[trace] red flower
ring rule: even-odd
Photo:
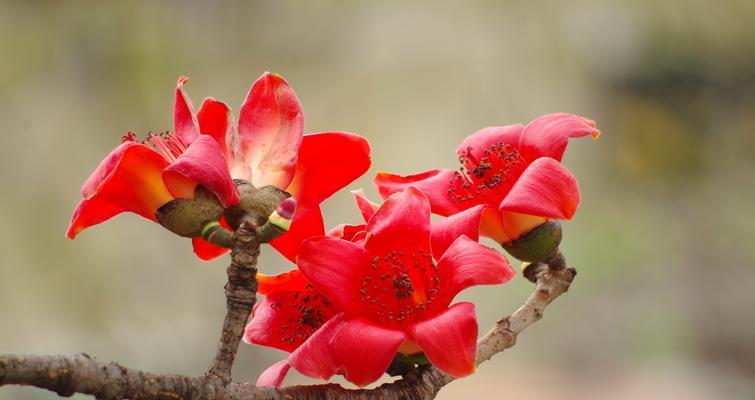
[[[485,128],[467,137],[456,150],[462,166],[461,171],[446,169],[433,170],[416,175],[402,176],[381,172],[376,175],[375,182],[383,198],[411,186],[417,187],[428,196],[434,213],[445,216],[453,216],[454,223],[477,225],[481,233],[501,243],[507,243],[516,239],[524,233],[550,219],[567,220],[572,218],[578,206],[580,199],[578,183],[572,174],[560,164],[569,138],[591,135],[596,139],[600,133],[593,120],[570,114],[548,114],[533,120],[526,127],[520,124]]]
[[[135,142],[132,134],[106,158],[87,181],[82,190],[84,197],[74,213],[67,236],[72,239],[83,229],[102,222],[124,211],[134,212],[146,218],[156,220],[156,209],[175,198],[192,198],[197,183],[207,187],[226,207],[238,203],[238,192],[231,178],[250,180],[257,187],[272,185],[291,193],[298,205],[290,231],[271,243],[289,259],[294,259],[300,243],[305,238],[322,233],[324,229],[319,204],[335,192],[365,172],[370,166],[369,145],[363,137],[343,132],[332,132],[303,135],[303,118],[301,106],[293,90],[280,75],[265,73],[252,86],[240,110],[238,130],[228,105],[211,98],[204,99],[197,114],[183,88],[186,78],[179,79],[174,110],[175,132],[150,136],[141,143]],[[193,238],[195,252],[201,259],[212,259],[228,250],[210,244],[199,238]]]
[[[361,386],[373,382],[383,374],[397,352],[412,353],[422,351],[432,363],[445,372],[455,376],[464,376],[474,371],[477,327],[473,304],[462,302],[449,307],[456,294],[467,287],[480,284],[495,284],[507,281],[516,274],[500,254],[461,235],[449,246],[431,243],[430,207],[426,197],[418,189],[410,188],[391,197],[372,214],[373,206],[357,193],[363,214],[370,219],[365,226],[342,226],[331,232],[342,237],[326,236],[306,240],[302,245],[298,259],[299,270],[273,278],[262,278],[260,289],[269,295],[256,309],[245,335],[245,341],[292,351],[288,359],[271,366],[260,378],[258,385],[278,386],[291,365],[305,375],[327,379],[335,373],[342,373],[350,381]]]

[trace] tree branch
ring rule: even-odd
[[[242,317],[227,317],[218,353],[208,374],[200,377],[151,373],[127,368],[115,363],[103,363],[83,354],[74,356],[52,355],[26,355],[0,354],[0,386],[11,384],[33,386],[53,391],[62,396],[70,396],[75,393],[89,394],[104,400],[127,398],[145,400],[170,399],[261,400],[367,399],[402,400],[411,399],[433,399],[442,387],[455,379],[430,366],[416,368],[397,381],[371,389],[350,390],[335,384],[289,387],[278,389],[259,388],[247,383],[226,383],[230,376],[230,369],[249,311]],[[530,266],[528,273],[536,282],[535,290],[523,305],[511,315],[501,320],[478,341],[477,356],[478,365],[515,344],[518,336],[526,327],[542,318],[545,308],[556,298],[567,291],[576,274],[573,268],[552,269],[543,263]],[[234,261],[229,269],[229,282],[226,293],[246,293],[228,300],[229,314],[240,312],[242,306],[252,308],[256,281],[242,289],[227,290],[238,285],[245,285],[230,276],[235,265],[247,272],[254,267],[259,249],[255,240],[243,241],[240,236],[233,254]],[[251,233],[255,231],[248,225]]]
[[[241,223],[234,236],[231,257],[232,261],[227,270],[228,280],[225,287],[227,310],[217,351],[210,367],[205,376],[209,378],[217,378],[225,385],[231,382],[231,372],[239,344],[242,338],[245,326],[255,304],[258,285],[256,278],[257,270],[257,260],[260,253],[260,245],[257,239],[256,228],[252,222],[248,220]]]

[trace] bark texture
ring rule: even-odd
[[[260,253],[259,244],[255,227],[251,221],[244,221],[234,235],[231,257],[231,263],[227,269],[228,280],[225,286],[227,313],[225,318],[217,351],[210,367],[206,374],[207,378],[216,378],[225,384],[231,382],[231,371],[240,342],[248,319],[256,302],[256,294],[258,287],[258,283],[256,279],[257,269],[257,260]]]

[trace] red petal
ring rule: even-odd
[[[473,204],[466,202],[451,201],[451,197],[448,192],[451,186],[450,184],[455,177],[456,171],[449,169],[442,169],[438,170],[434,170],[415,175],[403,176],[387,173],[379,171],[376,176],[374,182],[378,188],[380,194],[384,199],[393,194],[404,190],[409,187],[413,186],[421,190],[429,199],[433,213],[446,216],[462,211]]]
[[[246,327],[243,339],[248,342],[272,347],[291,352],[303,343],[339,311],[328,299],[304,278],[301,277],[285,285],[279,285],[278,290],[269,291],[264,300],[258,303],[254,310],[252,319]]]
[[[199,133],[211,136],[219,145],[227,159],[230,159],[227,148],[227,137],[233,125],[233,118],[229,107],[224,103],[211,98],[206,98],[202,103],[197,114],[199,129]]]
[[[341,364],[338,360],[330,343],[334,336],[341,328],[345,322],[344,315],[341,313],[331,318],[315,332],[300,346],[289,356],[289,361],[294,368],[301,373],[308,376],[327,380],[341,368]]]
[[[278,331],[284,325],[290,321],[294,316],[291,307],[285,307],[286,302],[292,302],[290,296],[290,292],[281,292],[276,295],[270,295],[258,301],[255,305],[252,318],[246,326],[244,332],[243,341],[250,344],[256,344],[276,348],[285,351],[290,352],[294,350],[303,342],[304,338],[300,341],[293,343],[288,342],[283,339]]]
[[[225,207],[239,203],[239,196],[238,191],[231,178],[221,146],[211,137],[206,135],[200,135],[176,161],[165,170],[163,177],[167,186],[176,197],[193,198],[196,184],[201,184],[213,193]]]
[[[270,294],[255,305],[252,319],[245,328],[243,339],[246,343],[259,345],[276,348],[285,351],[290,352],[296,349],[306,338],[293,336],[284,338],[281,333],[283,326],[288,324],[295,325],[294,318],[300,318],[300,313],[292,307],[294,300],[291,295],[295,292],[284,291]]]
[[[331,195],[363,174],[369,168],[370,162],[368,141],[356,134],[338,132],[305,135],[301,147],[295,176],[290,186],[286,190],[297,200],[297,211],[289,231],[271,243],[278,251],[290,260],[294,261],[302,241],[308,238],[325,234],[321,213],[318,205]]]
[[[359,289],[370,263],[369,256],[365,249],[348,241],[325,236],[308,239],[303,242],[297,260],[298,267],[317,289],[324,293],[329,300],[335,303],[337,307],[346,312],[352,311],[357,313],[361,308],[359,303],[352,301],[357,298]]]
[[[431,363],[444,372],[455,377],[467,376],[475,371],[476,344],[478,329],[473,303],[462,302],[454,305],[431,319],[417,323],[411,328],[411,334],[413,338],[422,349]]]
[[[197,238],[192,238],[193,250],[197,257],[204,261],[209,261],[227,253],[230,249],[214,245],[202,239],[203,238],[195,237]]]
[[[127,142],[120,145],[105,158],[83,185],[82,190],[83,198],[75,210],[66,235],[72,240],[81,230],[105,221],[122,212],[129,211],[155,221],[157,208],[174,199],[164,183],[161,175],[168,162],[159,154],[145,145],[135,142]]]
[[[258,379],[256,383],[256,387],[279,387],[290,369],[291,366],[287,359],[274,364],[263,372]]]
[[[286,190],[293,195],[300,207],[308,208],[318,205],[334,193],[352,182],[366,172],[370,165],[370,147],[368,141],[364,138],[354,134],[343,132],[328,132],[305,135],[301,145],[295,177]]]
[[[297,204],[297,208],[291,225],[289,231],[284,234],[270,243],[275,249],[290,261],[295,262],[302,242],[310,237],[320,236],[324,234],[324,225],[320,209],[316,206],[310,209],[306,209]]]
[[[257,273],[258,286],[258,294],[265,295],[280,291],[289,291],[302,290],[309,282],[303,275],[300,270],[296,269],[288,272],[272,276]]]
[[[531,161],[541,157],[550,157],[560,161],[565,151],[569,138],[591,135],[596,139],[600,134],[594,121],[576,115],[563,113],[556,113],[541,116],[530,122],[526,127],[520,138],[518,149],[525,159]]]
[[[354,196],[357,205],[362,215],[365,222],[368,222],[371,217],[380,206],[380,205],[369,200],[366,196],[363,189],[356,190],[352,190],[351,192]]]
[[[367,225],[368,238],[366,245],[370,252],[383,255],[396,250],[409,249],[413,252],[419,249],[430,251],[430,206],[427,199],[423,193],[414,187],[410,187],[404,191],[390,196],[374,214]]]
[[[442,290],[441,294],[443,299],[438,301],[438,307],[446,307],[459,292],[469,287],[477,285],[490,285],[503,283],[508,281],[516,275],[516,271],[511,267],[506,259],[500,253],[465,236],[461,236],[454,242],[442,256],[438,262],[438,267],[441,280]]]
[[[345,323],[332,339],[331,345],[337,357],[344,367],[344,374],[346,379],[359,386],[364,386],[377,380],[385,371],[393,359],[399,347],[406,337],[404,332],[390,329],[375,325],[364,319],[352,319]]]
[[[484,217],[501,220],[497,210],[487,205],[479,205],[439,220],[431,225],[431,241],[433,253],[436,259],[440,257],[453,242],[460,236],[465,235],[476,241],[478,240],[481,226]]]
[[[548,218],[567,220],[572,218],[580,202],[580,194],[577,181],[573,175],[557,161],[548,157],[542,157],[530,164],[501,203],[500,207],[501,211],[508,211]]]
[[[342,224],[337,226],[328,232],[326,236],[330,236],[353,242],[360,239],[362,235],[361,234],[365,233],[366,225],[354,225]]]
[[[293,90],[283,78],[279,75],[266,72],[254,82],[240,110],[238,131],[241,148],[245,162],[252,170],[252,183],[257,187],[268,185],[274,185],[282,189],[287,187],[294,175],[299,147],[302,141],[303,129],[303,116],[301,106]]]
[[[524,125],[519,124],[505,126],[484,128],[468,136],[459,146],[456,151],[460,157],[470,151],[472,156],[479,159],[485,156],[483,151],[488,148],[499,143],[508,144],[516,148],[518,146],[521,134],[524,129]]]
[[[183,90],[183,86],[189,79],[183,76],[178,79],[175,96],[174,117],[174,130],[179,139],[187,146],[198,136],[198,123],[194,114],[193,106],[188,96]]]

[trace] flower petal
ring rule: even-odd
[[[263,295],[268,295],[274,292],[285,291],[291,291],[302,290],[309,282],[297,268],[288,272],[272,276],[257,273],[258,287],[257,293]]]
[[[289,361],[296,370],[305,375],[310,377],[323,379],[327,380],[341,368],[341,364],[337,357],[330,343],[334,336],[341,328],[345,322],[344,314],[340,313],[331,318],[316,331],[300,346],[289,356]]]
[[[130,141],[117,146],[98,166],[82,187],[83,198],[74,212],[66,236],[72,240],[81,230],[105,221],[122,212],[131,211],[145,218],[156,221],[156,212],[158,208],[173,199],[161,176],[168,163],[161,155],[143,144]]]
[[[306,239],[324,234],[324,225],[322,215],[319,207],[309,208],[302,207],[301,203],[297,203],[296,211],[290,227],[287,232],[270,243],[277,251],[289,260],[295,262],[300,250],[301,243]]]
[[[438,267],[443,290],[441,291],[442,299],[438,301],[438,307],[446,307],[459,292],[469,287],[477,285],[490,285],[503,283],[508,281],[516,275],[516,271],[511,267],[505,257],[498,252],[465,236],[461,236],[455,241],[442,256],[438,262]]]
[[[295,312],[289,305],[294,301],[291,297],[291,292],[284,291],[268,295],[255,304],[252,320],[245,326],[243,341],[250,344],[256,344],[264,346],[276,348],[285,351],[290,352],[296,349],[306,338],[302,338],[294,342],[290,342],[284,339],[279,331],[281,328],[296,317]]]
[[[560,161],[566,149],[569,139],[591,135],[594,139],[598,138],[601,132],[597,129],[594,121],[577,115],[564,113],[555,113],[541,116],[530,122],[522,132],[518,148],[525,160],[533,161],[540,157],[550,157]]]
[[[501,203],[500,210],[554,219],[568,220],[572,218],[580,202],[580,194],[577,179],[555,159],[547,157],[542,157],[530,164]]]
[[[334,228],[329,231],[326,235],[334,237],[353,242],[360,239],[363,235],[361,234],[365,233],[366,226],[365,224],[359,225],[340,224]]]
[[[184,84],[188,81],[187,77],[183,76],[178,79],[175,95],[174,118],[174,131],[180,140],[187,146],[192,143],[198,134],[198,124],[191,101],[183,89]]]
[[[404,191],[391,195],[378,209],[367,224],[368,237],[366,247],[370,252],[380,255],[384,255],[392,251],[407,249],[413,252],[417,249],[430,251],[430,206],[426,197],[421,191],[414,187],[410,187]]]
[[[230,175],[221,147],[212,137],[205,135],[200,135],[174,163],[167,167],[163,174],[166,185],[176,197],[192,198],[196,184],[201,184],[213,193],[224,206],[228,207],[239,202],[239,193]]]
[[[368,222],[371,217],[380,206],[380,205],[371,201],[367,198],[365,193],[363,189],[359,189],[357,190],[352,190],[351,192],[354,196],[357,206],[360,211],[365,222]]]
[[[294,179],[286,189],[296,199],[299,206],[304,208],[316,206],[340,189],[349,184],[366,172],[371,163],[370,156],[370,147],[368,141],[361,136],[345,132],[326,132],[305,135],[302,142]]]
[[[387,369],[394,357],[399,347],[406,337],[404,332],[375,325],[365,319],[352,319],[343,324],[331,341],[331,345],[339,361],[343,364],[345,378],[358,386],[364,386],[377,380]]]
[[[287,359],[274,364],[263,372],[258,379],[256,383],[256,387],[274,387],[276,388],[280,386],[291,367]]]
[[[476,241],[478,240],[483,221],[490,220],[490,224],[500,223],[500,215],[496,209],[487,205],[478,205],[435,222],[431,226],[431,241],[433,253],[436,259],[440,257],[453,242],[460,236],[465,235]]]
[[[370,162],[369,154],[370,150],[368,142],[360,136],[343,132],[330,132],[305,135],[300,150],[296,173],[293,181],[286,190],[290,193],[297,202],[297,210],[288,232],[271,242],[272,246],[290,260],[294,261],[302,241],[308,238],[324,234],[324,226],[319,204],[334,193],[360,176],[369,168]]]
[[[280,284],[268,293],[264,299],[255,307],[252,319],[246,327],[243,339],[248,342],[276,348],[289,352],[293,351],[301,345],[322,326],[335,315],[339,313],[338,309],[318,290],[300,274],[298,275],[288,275],[289,281],[285,284]]]
[[[525,127],[521,124],[516,124],[512,125],[491,127],[481,129],[467,137],[459,146],[456,151],[459,156],[469,153],[477,159],[484,157],[484,150],[492,146],[500,143],[504,144],[508,144],[514,147],[518,146],[521,134]]]
[[[303,129],[303,116],[301,106],[293,90],[283,78],[279,75],[266,72],[254,82],[240,110],[238,126],[239,140],[245,162],[252,170],[252,183],[257,187],[268,185],[274,185],[282,189],[288,186],[294,175],[299,147],[302,141]]]
[[[224,103],[208,97],[203,101],[197,114],[199,133],[211,136],[220,146],[223,151],[224,156],[230,161],[230,156],[228,153],[227,138],[233,126],[233,117],[229,107]]]
[[[365,249],[348,241],[331,237],[322,236],[309,239],[303,242],[297,260],[298,266],[306,278],[332,302],[340,309],[347,312],[361,310],[360,305],[353,301],[358,295],[358,289],[363,280],[370,263],[369,256]]]
[[[473,206],[474,204],[467,202],[452,201],[448,191],[451,187],[451,183],[456,177],[456,171],[449,169],[437,169],[414,175],[403,176],[379,171],[374,180],[375,185],[378,187],[379,193],[384,199],[395,193],[402,191],[411,186],[413,186],[421,190],[429,199],[433,213],[444,216],[448,216]]]
[[[463,302],[454,305],[431,319],[417,323],[411,329],[411,334],[413,338],[422,349],[431,363],[442,371],[455,377],[467,376],[475,371],[476,345],[478,327],[473,303]]]
[[[208,242],[201,238],[197,237],[192,238],[193,251],[197,257],[204,261],[209,261],[214,259],[225,254],[230,251],[230,249],[218,246]]]

